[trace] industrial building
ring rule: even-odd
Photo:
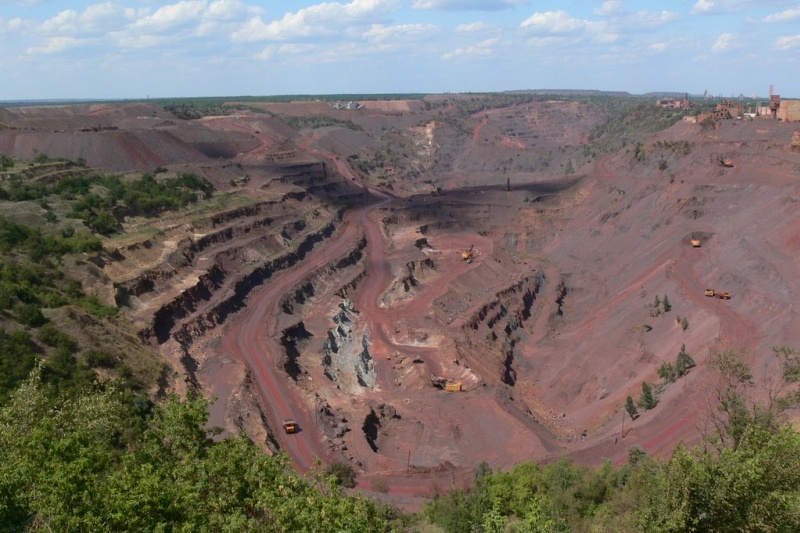
[[[784,122],[791,122],[800,121],[800,100],[781,100],[779,109],[777,111],[777,118]]]

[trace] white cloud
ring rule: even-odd
[[[381,24],[373,24],[368,31],[363,34],[364,38],[371,42],[378,44],[389,42],[394,44],[413,42],[437,32],[438,28],[436,26],[428,24],[410,24],[390,26],[385,26]]]
[[[309,54],[315,50],[316,46],[312,44],[294,43],[289,43],[278,46],[278,52],[282,54],[292,55]]]
[[[162,32],[198,19],[206,6],[205,0],[183,0],[175,4],[167,5],[158,9],[151,15],[140,18],[134,23],[134,27],[144,29],[151,31]]]
[[[668,43],[664,42],[660,42],[656,43],[653,43],[648,46],[649,49],[658,52],[662,52],[666,50],[668,46]]]
[[[561,10],[557,11],[537,12],[521,23],[521,28],[538,33],[571,33],[580,31],[585,29],[592,24],[590,21],[574,18],[565,11]]]
[[[257,14],[265,12],[263,8],[256,6],[249,6],[238,0],[214,0],[208,5],[207,13],[210,17],[221,20],[232,20],[243,15],[250,14]]]
[[[775,44],[775,49],[781,50],[800,49],[800,35],[796,35],[792,36],[783,36],[776,39]]]
[[[145,14],[145,10],[136,10],[129,8],[125,8],[112,2],[104,2],[106,3],[89,5],[80,13],[71,9],[62,11],[41,24],[40,29],[46,33],[55,34],[68,34],[87,33],[107,31],[112,28],[124,26],[128,21]]]
[[[550,37],[535,37],[527,40],[527,45],[538,48],[563,48],[569,46],[580,44],[580,39],[575,37],[548,36]]]
[[[491,28],[490,24],[480,21],[476,22],[458,25],[454,30],[458,33],[479,33],[487,30]]]
[[[624,5],[624,0],[608,0],[604,1],[602,5],[594,10],[594,14],[603,16],[614,15],[622,12]]]
[[[169,37],[162,35],[142,34],[138,34],[127,31],[113,32],[108,34],[108,38],[117,46],[124,49],[140,49],[155,48],[163,45],[175,39],[175,37]]]
[[[715,7],[715,3],[710,0],[698,0],[695,4],[693,8],[693,13],[703,13],[712,11]]]
[[[85,40],[78,39],[71,37],[53,37],[46,41],[45,45],[38,47],[31,47],[26,50],[27,53],[32,54],[48,54],[61,52],[69,48],[73,48],[82,44]]]
[[[303,8],[296,12],[284,14],[283,18],[265,23],[260,16],[252,18],[241,28],[232,34],[232,40],[240,42],[252,42],[266,40],[285,40],[297,37],[308,37],[314,35],[331,35],[340,33],[349,26],[356,23],[375,23],[375,17],[389,12],[395,9],[398,4],[397,0],[353,0],[349,3],[345,4],[334,2],[323,3]]]
[[[670,11],[660,11],[656,12],[644,11],[639,11],[626,18],[626,24],[631,27],[634,27],[638,29],[658,27],[678,19],[678,14]]]
[[[23,30],[28,24],[21,18],[17,17],[12,19],[6,20],[0,19],[0,35],[8,33],[15,33]]]
[[[734,13],[750,9],[762,9],[769,5],[796,5],[796,0],[697,0],[694,5],[692,10],[692,14]]]
[[[736,35],[729,33],[723,33],[718,36],[715,42],[712,47],[712,52],[722,52],[730,49],[736,47]]]
[[[499,43],[499,39],[494,38],[492,39],[488,39],[470,46],[463,48],[459,48],[453,51],[442,55],[442,59],[446,60],[450,60],[462,57],[492,57],[495,53],[494,47]]]
[[[527,0],[415,0],[412,7],[416,9],[435,9],[455,11],[465,10],[484,11],[497,11],[514,7],[520,5],[527,5],[531,2]]]
[[[763,19],[764,22],[771,23],[779,23],[791,21],[800,18],[800,8],[793,8],[774,14],[768,16]]]
[[[270,45],[266,47],[260,52],[256,55],[256,59],[263,60],[268,60],[274,57],[277,51],[278,47],[275,45]]]

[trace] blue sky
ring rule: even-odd
[[[767,95],[770,83],[781,95],[800,97],[800,2],[796,0],[357,0],[336,2],[228,0],[0,0],[0,100],[78,98],[122,98],[297,94],[496,91],[522,89],[595,89],[633,92],[668,91],[730,95]]]

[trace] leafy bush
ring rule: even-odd
[[[354,469],[350,465],[337,461],[328,466],[326,472],[329,476],[333,476],[339,485],[346,488],[352,488],[356,486],[356,478]]]
[[[31,303],[29,304],[20,304],[14,308],[16,318],[21,323],[30,327],[38,327],[44,325],[47,321],[46,317],[43,314],[40,307],[35,304]]]
[[[118,363],[114,357],[108,353],[96,350],[88,350],[83,353],[83,360],[85,361],[86,365],[92,368],[104,368],[108,369],[115,368]]]
[[[28,376],[36,361],[33,344],[30,335],[23,331],[8,332],[0,326],[0,402]]]
[[[38,337],[43,343],[51,347],[59,348],[68,352],[69,353],[74,353],[77,349],[77,343],[67,334],[60,331],[52,324],[46,324],[39,328]]]

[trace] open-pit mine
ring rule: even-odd
[[[795,126],[772,119],[718,121],[713,128],[677,117],[656,133],[633,132],[615,146],[601,127],[612,117],[590,98],[508,97],[442,95],[416,100],[367,100],[356,110],[321,102],[226,104],[227,113],[189,120],[153,103],[0,108],[0,153],[29,161],[44,153],[55,163],[30,179],[55,181],[90,169],[124,174],[192,172],[210,181],[216,189],[208,200],[154,217],[120,217],[123,231],[103,238],[103,252],[86,254],[87,281],[105,304],[119,306],[137,339],[161,354],[171,368],[160,392],[197,393],[212,399],[210,424],[223,428],[222,436],[242,433],[271,453],[284,450],[301,472],[322,463],[345,462],[357,471],[359,488],[413,501],[468,482],[481,461],[500,469],[526,460],[545,461],[568,455],[586,463],[625,460],[632,445],[662,455],[682,441],[693,444],[707,432],[716,374],[707,362],[719,350],[740,351],[754,370],[756,387],[768,383],[776,367],[773,345],[800,346],[800,317],[792,307],[800,290],[800,155],[790,147]],[[625,408],[626,397],[639,398],[644,381],[654,386],[659,404],[631,419]],[[659,366],[674,359],[684,347],[694,364],[675,382],[661,381]],[[19,217],[39,218],[43,209],[33,202]],[[730,299],[706,297],[708,288],[729,293]]]

